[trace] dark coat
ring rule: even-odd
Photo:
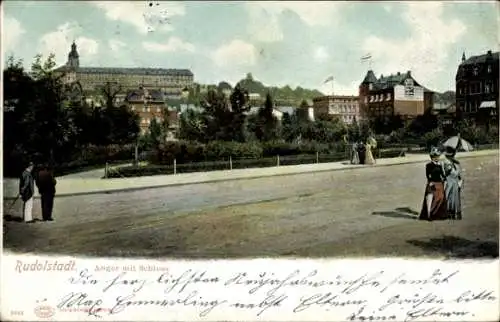
[[[46,194],[55,194],[56,190],[56,186],[57,182],[53,175],[50,171],[46,170],[41,170],[38,174],[38,176],[36,182],[39,192],[41,195]]]
[[[20,180],[19,189],[19,193],[23,201],[26,201],[33,197],[34,193],[34,180],[31,172],[25,170],[22,174]]]
[[[426,164],[426,176],[428,181],[431,182],[444,182],[446,177],[443,166],[441,163],[435,164],[434,162],[430,162]]]

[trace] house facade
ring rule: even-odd
[[[356,96],[350,96],[331,95],[327,96],[323,96],[319,97],[313,99],[313,107],[314,119],[318,119],[326,116],[331,117],[335,117],[341,120],[347,124],[352,124],[355,120],[359,120],[360,115],[359,110],[359,98]]]
[[[391,117],[398,115],[404,120],[412,119],[431,109],[434,102],[434,92],[426,88],[417,82],[412,76],[410,71],[403,73],[398,72],[393,75],[376,77],[372,70],[369,70],[366,75],[359,88],[359,106],[361,118],[371,120],[375,119],[384,120],[388,122]]]
[[[466,58],[465,53],[462,56],[462,61],[457,70],[456,77],[456,104],[458,117],[462,119],[470,119],[480,123],[498,122],[499,98],[499,52],[488,51],[487,53]]]
[[[163,123],[165,117],[167,118],[169,127],[167,135],[167,139],[171,140],[175,140],[175,133],[179,126],[178,117],[178,111],[169,109],[165,101],[164,95],[158,90],[139,89],[141,90],[129,90],[123,103],[132,111],[139,115],[139,123],[142,135],[148,132],[150,125],[154,118],[159,123]]]

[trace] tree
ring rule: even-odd
[[[347,132],[348,138],[350,142],[357,142],[361,140],[361,129],[356,119],[354,119],[352,123],[347,127]]]
[[[231,110],[230,117],[231,125],[230,127],[231,129],[228,140],[233,140],[239,142],[245,142],[247,137],[245,129],[245,125],[246,113],[250,110],[251,106],[249,104],[249,96],[248,92],[237,85],[230,96],[230,104]]]
[[[232,112],[229,103],[224,94],[221,93],[214,90],[209,90],[205,98],[201,103],[203,110],[201,117],[205,136],[201,138],[202,142],[205,142],[217,140],[230,140],[231,132]]]
[[[201,112],[190,109],[188,109],[181,115],[180,120],[179,137],[184,140],[193,141],[204,142],[206,139],[206,134],[207,132],[205,126],[206,126],[204,118]]]
[[[302,122],[306,122],[306,123],[310,121],[308,113],[309,109],[309,105],[306,100],[302,100],[302,101],[299,107],[295,112],[298,118],[299,122],[304,123]]]
[[[119,84],[115,82],[107,82],[102,86],[100,87],[100,91],[104,98],[104,104],[107,108],[111,108],[115,107],[115,104],[117,96],[122,92],[122,86]]]
[[[255,130],[256,137],[261,141],[265,142],[274,140],[279,137],[278,126],[278,122],[277,118],[273,115],[274,107],[273,101],[271,95],[268,93],[263,107],[259,109],[257,116],[257,127]]]
[[[295,112],[293,115],[287,114],[289,113],[284,113],[282,121],[282,130],[281,134],[282,138],[283,139],[288,142],[291,142],[295,140],[299,137],[300,133],[300,129],[298,117],[297,116]]]
[[[25,72],[20,61],[16,62],[13,57],[8,60],[7,67],[4,71],[4,81],[5,96],[10,106],[5,120],[10,124],[5,128],[4,145],[4,151],[7,156],[6,163],[31,160],[36,161],[52,161],[63,160],[74,151],[75,142],[71,141],[74,129],[70,125],[67,112],[64,108],[62,90],[62,85],[59,78],[53,76],[52,70],[55,65],[54,55],[50,55],[46,60],[42,62],[42,56],[37,55],[29,73]]]
[[[201,104],[203,109],[202,118],[203,127],[205,131],[205,135],[203,141],[211,141],[215,140],[244,142],[247,138],[246,127],[246,114],[250,108],[248,101],[248,93],[237,85],[230,96],[228,100],[223,93],[211,89]]]

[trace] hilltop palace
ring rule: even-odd
[[[165,97],[179,98],[183,89],[193,86],[194,77],[193,73],[188,69],[139,68],[101,67],[80,67],[77,46],[73,41],[66,65],[57,68],[54,72],[64,74],[63,82],[82,94],[91,96],[99,93],[99,88],[108,83],[119,84],[124,91],[142,89],[151,89],[160,90]]]

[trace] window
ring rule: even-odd
[[[473,75],[476,76],[478,75],[478,69],[479,71],[478,67],[474,67],[473,70]]]
[[[470,84],[470,94],[476,94],[480,93],[480,84],[479,82],[475,82]]]
[[[492,66],[490,65],[487,66],[487,71],[488,73],[492,73]]]
[[[386,101],[390,101],[391,99],[391,93],[387,93],[387,96]]]
[[[409,78],[405,80],[405,86],[414,86],[414,83],[412,79],[410,78]]]
[[[368,103],[368,97],[367,96],[364,98],[364,102],[365,104]]]
[[[161,112],[161,108],[159,107],[157,107],[157,111],[158,113]]]

